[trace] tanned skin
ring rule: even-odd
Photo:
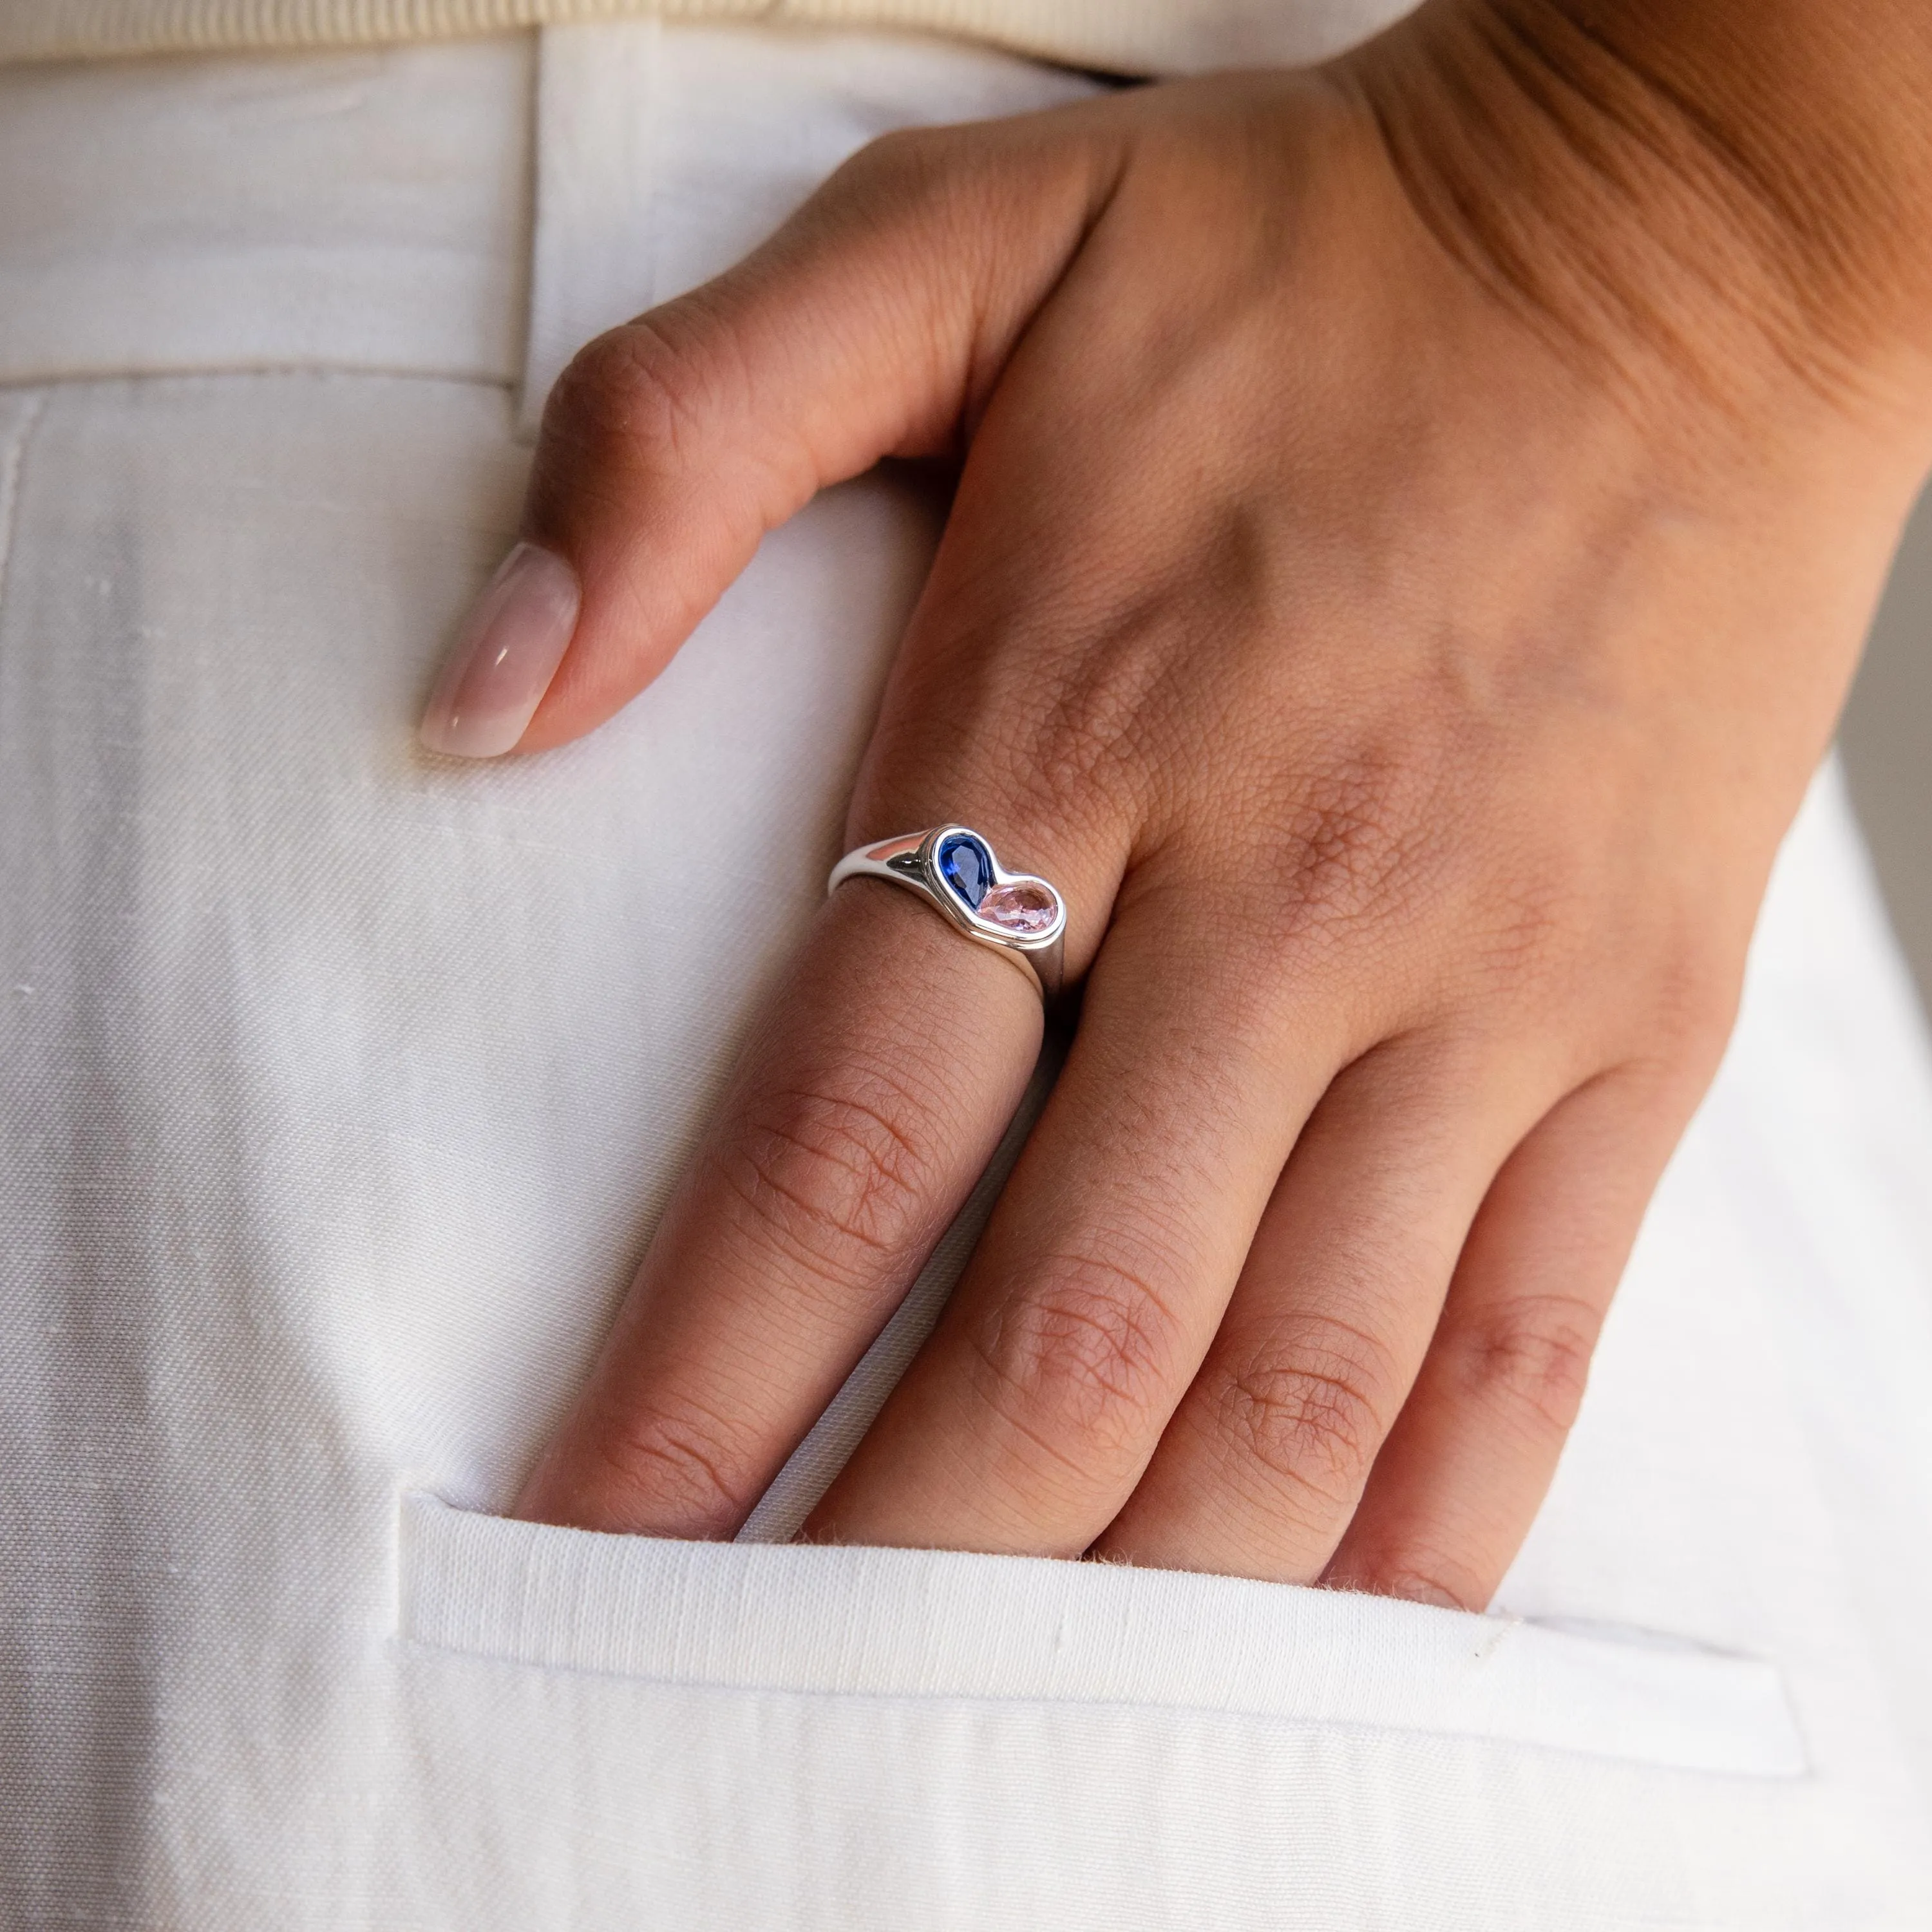
[[[1066,1069],[938,1328],[808,1526],[820,1538],[1130,1560],[1484,1604],[1531,1522],[1576,1408],[1598,1327],[1658,1174],[1717,1065],[1770,862],[1832,733],[1898,531],[1932,455],[1932,11],[1922,1],[1438,0],[1331,68],[1151,86],[1021,120],[894,136],[862,153],[746,263],[586,349],[550,400],[524,532],[575,572],[583,600],[568,653],[519,749],[537,752],[588,730],[646,686],[772,527],[823,487],[895,454],[957,460],[957,495],[852,797],[849,843],[960,820],[1064,890],[1083,1006]],[[517,1504],[543,1521],[680,1536],[729,1536],[898,1300],[990,1154],[1035,1060],[1042,1018],[1022,977],[889,886],[855,884],[826,908],[766,1010],[580,1397]]]

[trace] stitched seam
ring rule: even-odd
[[[224,364],[115,368],[36,373],[18,377],[0,376],[0,395],[76,387],[148,382],[185,382],[203,380],[312,376],[320,379],[424,382],[514,392],[516,379],[459,371],[311,361]]]

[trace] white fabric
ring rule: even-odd
[[[897,1550],[766,1546],[720,1564],[710,1544],[610,1535],[566,1535],[461,1512],[420,1492],[404,1499],[400,1550],[400,1630],[412,1640],[487,1658],[699,1684],[862,1695],[1100,1702],[1229,1712],[1529,1744],[1659,1766],[1770,1777],[1799,1776],[1806,1762],[1776,1670],[1769,1663],[1624,1634],[1571,1631],[1504,1617],[1426,1612],[1405,1603],[1173,1572]],[[787,1606],[782,1624],[766,1612],[774,1600]]]
[[[412,719],[446,634],[510,536],[526,451],[516,441],[514,316],[416,314],[455,298],[440,261],[495,260],[523,179],[514,46],[493,82],[463,92],[457,50],[376,59],[358,113],[395,112],[320,178],[286,173],[280,133],[230,192],[182,158],[181,114],[239,72],[298,112],[339,87],[332,62],[166,62],[30,109],[50,151],[154,130],[136,158],[152,210],[184,196],[183,238],[278,232],[296,260],[386,193],[448,193],[353,318],[292,317],[286,358],[236,351],[236,284],[212,276],[199,340],[184,272],[157,350],[56,384],[18,373],[0,406],[0,1916],[7,1927],[598,1928],[1375,1928],[1398,1932],[1916,1932],[1932,1920],[1926,1790],[1932,1762],[1932,1069],[1835,776],[1822,777],[1779,866],[1734,1048],[1649,1217],[1554,1492],[1491,1618],[1238,1582],[956,1556],[627,1543],[494,1517],[582,1371],[761,989],[816,898],[884,669],[930,550],[935,513],[907,482],[874,478],[826,495],[773,538],[662,681],[590,740],[536,760],[464,768],[417,752]],[[777,179],[837,150],[861,100],[906,88],[903,116],[1028,104],[1063,82],[980,55],[930,88],[898,44],[852,40],[821,128],[806,87],[766,127]],[[50,242],[21,176],[0,171],[0,278],[40,248],[112,271],[113,212],[74,201]],[[579,195],[574,236],[538,235],[536,314],[614,320],[568,282],[598,236]],[[403,105],[447,58],[454,99],[417,179]],[[595,182],[580,124],[559,170],[561,56],[544,76],[544,178]],[[40,369],[46,325],[0,308],[0,368]],[[680,197],[702,172],[697,148],[654,179]],[[970,1240],[963,1228],[921,1287],[929,1303]],[[483,371],[448,360],[455,340],[494,345]],[[731,124],[748,170],[759,118]]]
[[[677,28],[650,19],[550,29],[542,35],[538,226],[523,422],[532,431],[545,394],[571,356],[593,335],[720,272],[771,232],[833,169],[870,140],[894,127],[981,118],[1060,104],[1096,92],[1095,82],[962,44],[922,38],[779,30]]]
[[[0,382],[20,382],[140,371],[328,367],[502,379],[516,372],[524,348],[533,60],[528,40],[510,40],[285,61],[252,58],[0,70]]]

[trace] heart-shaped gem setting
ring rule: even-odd
[[[1043,880],[1024,877],[997,883],[995,867],[989,850],[979,838],[964,831],[951,832],[941,842],[935,854],[938,870],[950,889],[979,920],[1018,938],[1030,938],[1050,931],[1060,914],[1058,897]]]

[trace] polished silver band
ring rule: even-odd
[[[1009,872],[1000,865],[984,836],[962,825],[949,824],[863,846],[846,854],[833,868],[828,881],[828,894],[852,878],[878,878],[906,887],[922,896],[966,937],[1001,953],[1026,974],[1045,1000],[1058,993],[1062,981],[1066,907],[1060,893],[1047,881],[1032,874]]]

